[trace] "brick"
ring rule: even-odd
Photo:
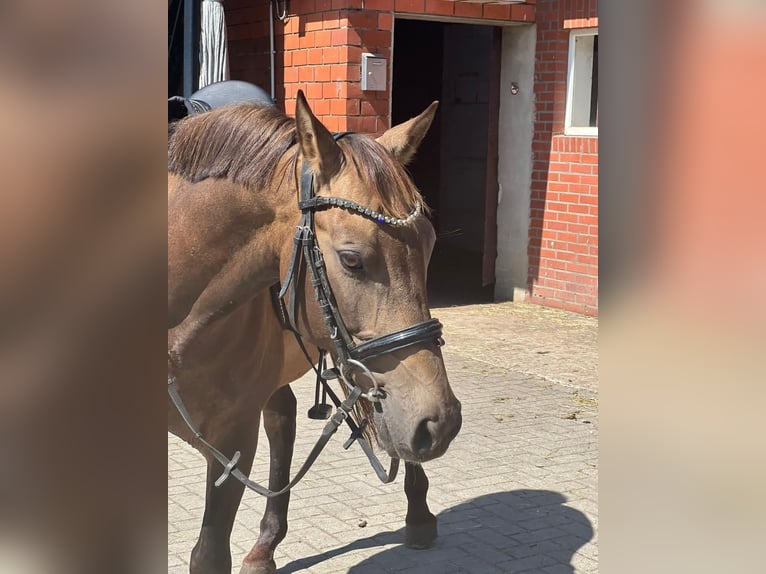
[[[313,82],[314,78],[314,68],[310,66],[305,66],[298,69],[299,75],[299,82],[302,83]]]
[[[323,62],[326,64],[332,64],[340,62],[340,53],[339,48],[334,47],[332,48],[323,48],[322,52],[323,56]]]
[[[362,9],[363,0],[332,0],[332,9]]]
[[[561,222],[553,220],[546,222],[546,227],[551,230],[556,231],[566,231],[568,228],[568,224],[565,222]]]
[[[566,212],[568,209],[568,205],[560,202],[549,201],[545,203],[549,212]]]
[[[349,117],[347,124],[349,130],[367,134],[375,133],[377,128],[376,118],[372,117],[356,116],[354,117]]]
[[[330,114],[339,116],[348,115],[359,115],[360,104],[359,100],[353,99],[350,100],[346,99],[342,100],[339,99],[330,101]]]
[[[312,99],[311,106],[313,113],[321,118],[323,116],[330,114],[330,104],[331,100],[327,100],[322,97],[322,88],[321,84],[313,84],[307,87],[311,88],[318,87],[319,89],[319,95],[315,96],[313,95],[309,96],[309,92],[307,90],[307,95]]]
[[[388,101],[384,100],[378,101],[361,101],[361,115],[374,116],[387,116],[388,112]]]
[[[368,96],[361,90],[361,82],[360,78],[356,78],[356,79],[344,84],[346,90],[345,97],[352,98],[357,98],[362,99]]]
[[[593,274],[595,270],[591,266],[574,263],[567,263],[566,270],[574,273],[583,274]],[[576,292],[576,288],[572,288],[570,285],[569,289]]]
[[[582,176],[578,174],[564,173],[560,173],[562,174],[558,174],[558,180],[563,182],[576,183],[582,183],[581,178]]]
[[[598,215],[584,214],[584,213],[577,216],[577,222],[583,225],[587,225],[589,226],[594,225],[598,225]]]
[[[561,213],[557,214],[558,221],[576,223],[580,221],[579,217],[587,217],[585,216],[579,216],[575,214],[567,213]]]
[[[366,9],[370,10],[385,11],[394,11],[394,0],[365,0],[365,5]]]
[[[589,213],[589,206],[585,205],[577,204],[569,204],[567,207],[567,211],[573,213],[581,213],[585,214]]]
[[[299,36],[299,48],[303,49],[306,48],[312,48],[316,45],[315,42],[315,32],[307,32],[304,34]]]
[[[511,16],[511,6],[507,4],[483,4],[483,10],[482,17],[489,19],[508,20]]]
[[[284,83],[296,83],[299,81],[298,68],[285,68],[283,72],[284,76]]]
[[[284,50],[293,50],[299,48],[299,38],[298,34],[286,34],[284,37]]]
[[[393,39],[391,31],[383,30],[363,30],[361,36],[362,42],[362,46],[370,48],[387,47],[391,46]]]
[[[399,12],[418,13],[423,13],[425,10],[425,0],[395,0],[395,11]]]
[[[567,225],[566,230],[576,234],[586,235],[589,234],[589,230],[588,226],[576,222],[576,220]]]
[[[347,46],[339,49],[339,61],[342,63],[349,63],[360,64],[361,60],[362,48],[354,46]]]
[[[454,14],[455,16],[468,17],[480,18],[482,14],[482,4],[477,4],[465,2],[456,2]]]
[[[322,50],[318,48],[314,48],[307,51],[307,64],[311,65],[323,64],[323,59]]]
[[[573,163],[570,168],[573,173],[579,173],[590,174],[591,172],[592,166],[588,164]]]
[[[317,66],[314,70],[314,80],[317,82],[329,82],[331,79],[331,67],[328,65]]]
[[[292,66],[302,66],[307,64],[307,50],[297,50],[292,53]]]
[[[334,116],[327,116],[322,119],[323,124],[331,131],[341,131],[345,130],[345,123],[341,121],[341,118]]]
[[[331,46],[341,46],[347,44],[349,40],[349,30],[344,28],[335,30],[331,30]]]
[[[339,89],[337,83],[333,82],[322,84],[323,94],[322,98],[330,99],[343,97],[342,96]]]
[[[306,19],[304,26],[304,30],[307,32],[311,32],[315,31],[322,30],[323,26],[322,18],[316,18],[314,19]]]
[[[330,30],[339,28],[339,11],[330,11],[324,13],[320,19],[322,23],[322,30]]]
[[[319,49],[326,47],[332,46],[332,31],[326,30],[322,30],[314,33],[314,45]]]
[[[584,153],[581,157],[581,162],[586,163],[597,164],[598,162],[598,155],[596,155],[588,153]]]
[[[284,25],[282,31],[286,34],[298,33],[299,29],[299,25],[300,21],[299,18],[290,17]],[[227,23],[228,21],[228,15],[227,17]]]
[[[323,91],[322,84],[318,83],[312,83],[305,86],[305,95],[309,100],[314,101],[321,100],[323,96]]]
[[[377,22],[377,13],[370,11],[349,11],[340,13],[340,23],[341,27],[355,28],[364,30],[369,29],[375,29]]]
[[[378,15],[378,28],[381,30],[393,30],[393,15],[389,13],[382,13]]]
[[[579,181],[583,184],[595,186],[599,185],[598,184],[598,176],[594,175],[582,175]]]
[[[331,66],[331,79],[335,81],[343,81],[354,80],[358,81],[360,77],[361,69],[360,65],[350,65],[339,64]]]
[[[356,46],[362,46],[361,31],[356,28],[346,28],[346,39],[345,44]]]

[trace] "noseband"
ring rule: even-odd
[[[304,160],[301,169],[299,209],[302,215],[294,237],[294,244],[289,266],[278,296],[290,327],[300,342],[300,336],[295,317],[297,289],[302,260],[309,271],[316,298],[336,352],[339,378],[352,390],[359,385],[354,384],[352,373],[360,370],[372,381],[373,387],[359,396],[376,403],[386,395],[370,370],[365,364],[366,360],[419,344],[430,342],[442,345],[442,325],[439,320],[433,318],[385,335],[357,344],[349,332],[338,308],[328,277],[323,255],[316,239],[314,217],[316,210],[336,207],[344,209],[385,225],[400,227],[410,225],[422,212],[419,204],[405,219],[388,216],[349,200],[332,197],[319,197],[315,195],[313,174]],[[336,141],[351,132],[344,132],[332,135]],[[289,285],[293,286],[285,300]]]

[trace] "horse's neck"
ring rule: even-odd
[[[291,177],[286,177],[267,190],[254,190],[223,180],[206,180],[194,184],[171,175],[169,180],[168,253],[168,299],[169,327],[173,327],[178,354],[213,319],[229,312],[279,280],[280,259],[283,255],[285,245],[291,244],[292,231],[299,215],[295,205],[295,192],[290,190]]]

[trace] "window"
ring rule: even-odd
[[[576,135],[598,135],[598,29],[584,29],[582,30],[573,30],[570,37],[566,116],[565,133]]]

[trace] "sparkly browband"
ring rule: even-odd
[[[405,218],[399,218],[385,215],[377,211],[365,207],[353,201],[335,197],[315,196],[313,198],[299,202],[299,207],[302,211],[324,207],[338,207],[351,210],[376,221],[380,223],[385,223],[396,226],[405,226],[409,224],[422,213],[421,204],[417,204],[414,210]]]

